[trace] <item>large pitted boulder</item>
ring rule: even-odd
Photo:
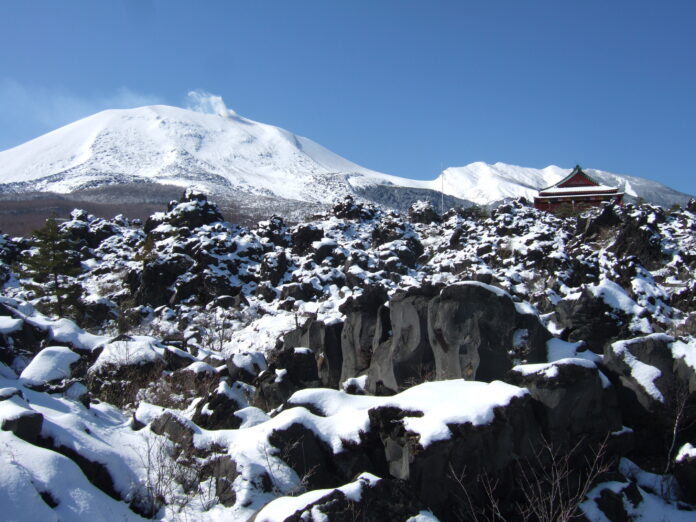
[[[373,342],[378,321],[378,309],[388,300],[388,294],[382,285],[370,285],[365,288],[362,294],[348,299],[339,309],[346,317],[341,333],[342,367],[340,379],[341,382],[358,375],[368,369],[372,356]]]
[[[392,479],[382,479],[369,473],[361,473],[355,481],[337,488],[327,491],[317,500],[316,493],[310,492],[295,498],[290,505],[285,496],[268,504],[249,521],[252,522],[317,522],[325,520],[353,520],[357,517],[363,522],[373,522],[414,520],[425,508],[415,497],[412,491],[405,482]]]
[[[251,404],[267,411],[276,408],[285,402],[295,391],[305,388],[318,387],[320,383],[315,356],[311,349],[304,347],[282,349],[270,356],[268,369],[262,372],[255,381],[256,390]]]
[[[670,436],[667,432],[672,430],[678,413],[683,417],[680,421],[681,426],[688,426],[696,422],[696,409],[692,406],[696,400],[696,369],[693,357],[694,345],[688,345],[665,334],[653,334],[624,341],[618,341],[606,347],[603,363],[618,386],[617,390],[622,412],[627,425],[652,434],[652,437],[641,437],[648,445],[662,438]],[[649,452],[651,448],[643,448]]]
[[[601,443],[610,433],[620,431],[622,427],[622,418],[614,392],[608,379],[602,374],[594,363],[585,359],[569,358],[550,363],[530,364],[515,366],[511,371],[507,381],[529,390],[532,397],[538,404],[536,411],[546,439],[555,449],[566,452],[574,448],[581,440],[584,445]],[[630,448],[624,447],[624,452]]]
[[[508,352],[512,349],[516,315],[515,304],[507,293],[492,286],[476,282],[467,282],[445,287],[439,295],[431,300],[428,306],[428,333],[434,356],[436,379],[464,378],[468,380],[490,381],[504,377],[512,365]]]
[[[389,304],[389,312],[391,328],[391,337],[375,347],[368,372],[367,388],[371,393],[390,394],[432,378],[434,367],[433,353],[428,337],[428,303],[438,292],[437,288],[426,286],[398,292],[393,296]],[[386,332],[380,331],[380,336]]]
[[[323,386],[337,388],[340,382],[342,367],[342,330],[345,324],[338,322],[329,324],[310,318],[300,327],[285,334],[282,345],[284,349],[300,347],[308,347],[316,356],[319,377]]]

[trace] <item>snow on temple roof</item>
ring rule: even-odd
[[[618,187],[612,187],[600,184],[584,172],[577,164],[570,174],[558,182],[550,186],[540,189],[539,192],[541,194],[545,192],[562,193],[569,193],[581,191],[584,192],[616,192]]]

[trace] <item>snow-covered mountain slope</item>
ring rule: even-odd
[[[213,114],[167,106],[151,106],[122,110],[107,110],[70,124],[19,146],[0,153],[0,192],[43,191],[65,193],[107,185],[145,182],[197,188],[218,196],[260,195],[303,202],[325,204],[347,194],[355,194],[387,205],[407,208],[413,198],[436,200],[441,190],[450,197],[486,205],[510,197],[533,196],[537,189],[556,182],[570,171],[554,166],[539,170],[497,163],[493,165],[478,163],[447,169],[435,180],[416,180],[380,173],[353,163],[310,140],[277,127],[243,118],[222,105]],[[689,197],[649,180],[589,170],[605,183],[621,185],[628,194],[659,204],[685,203]]]
[[[539,189],[554,184],[569,174],[571,170],[552,165],[542,169],[529,168],[499,163],[491,165],[481,162],[477,162],[461,167],[452,167],[445,170],[428,186],[434,190],[441,190],[449,195],[484,205],[509,198],[524,197],[530,199],[534,197]],[[630,197],[636,198],[640,197],[654,204],[668,206],[675,203],[685,204],[690,196],[648,179],[624,175],[619,175],[595,169],[583,169],[591,176],[600,183],[611,186],[617,186]]]
[[[226,115],[208,114],[167,106],[149,106],[135,109],[105,111],[78,121],[0,154],[0,180],[17,188],[63,193],[104,184],[145,181],[185,186],[194,185],[215,192],[241,191],[309,201],[325,200],[332,194],[317,190],[314,184],[318,175],[329,181],[338,173],[344,179],[348,176],[367,176],[384,182],[383,176],[346,160],[315,143],[279,128],[247,120],[229,111]]]

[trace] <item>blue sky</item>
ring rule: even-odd
[[[575,164],[654,179],[686,192],[696,192],[696,1],[386,1],[147,1],[9,1],[0,2],[0,149],[5,149],[101,109],[158,103],[185,106],[188,91],[199,89],[222,96],[229,107],[251,119],[277,125],[308,137],[355,162],[382,172],[430,180],[444,167],[483,161],[541,167],[551,164],[571,167]]]

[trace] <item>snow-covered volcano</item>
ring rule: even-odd
[[[451,197],[486,205],[509,197],[532,196],[538,188],[552,184],[568,174],[569,170],[553,166],[541,170],[502,164],[473,163],[464,167],[448,168],[434,180],[414,180],[377,172],[353,163],[310,140],[277,127],[243,118],[221,104],[211,113],[160,105],[121,110],[107,110],[85,118],[6,151],[0,152],[0,192],[44,191],[65,193],[112,184],[153,183],[181,186],[193,186],[217,196],[259,195],[313,203],[328,203],[347,193],[356,193],[366,198],[397,205],[409,202],[401,200],[436,196],[441,191]],[[660,204],[683,203],[689,197],[650,180],[591,170],[587,172],[608,184],[618,185],[630,195]]]

